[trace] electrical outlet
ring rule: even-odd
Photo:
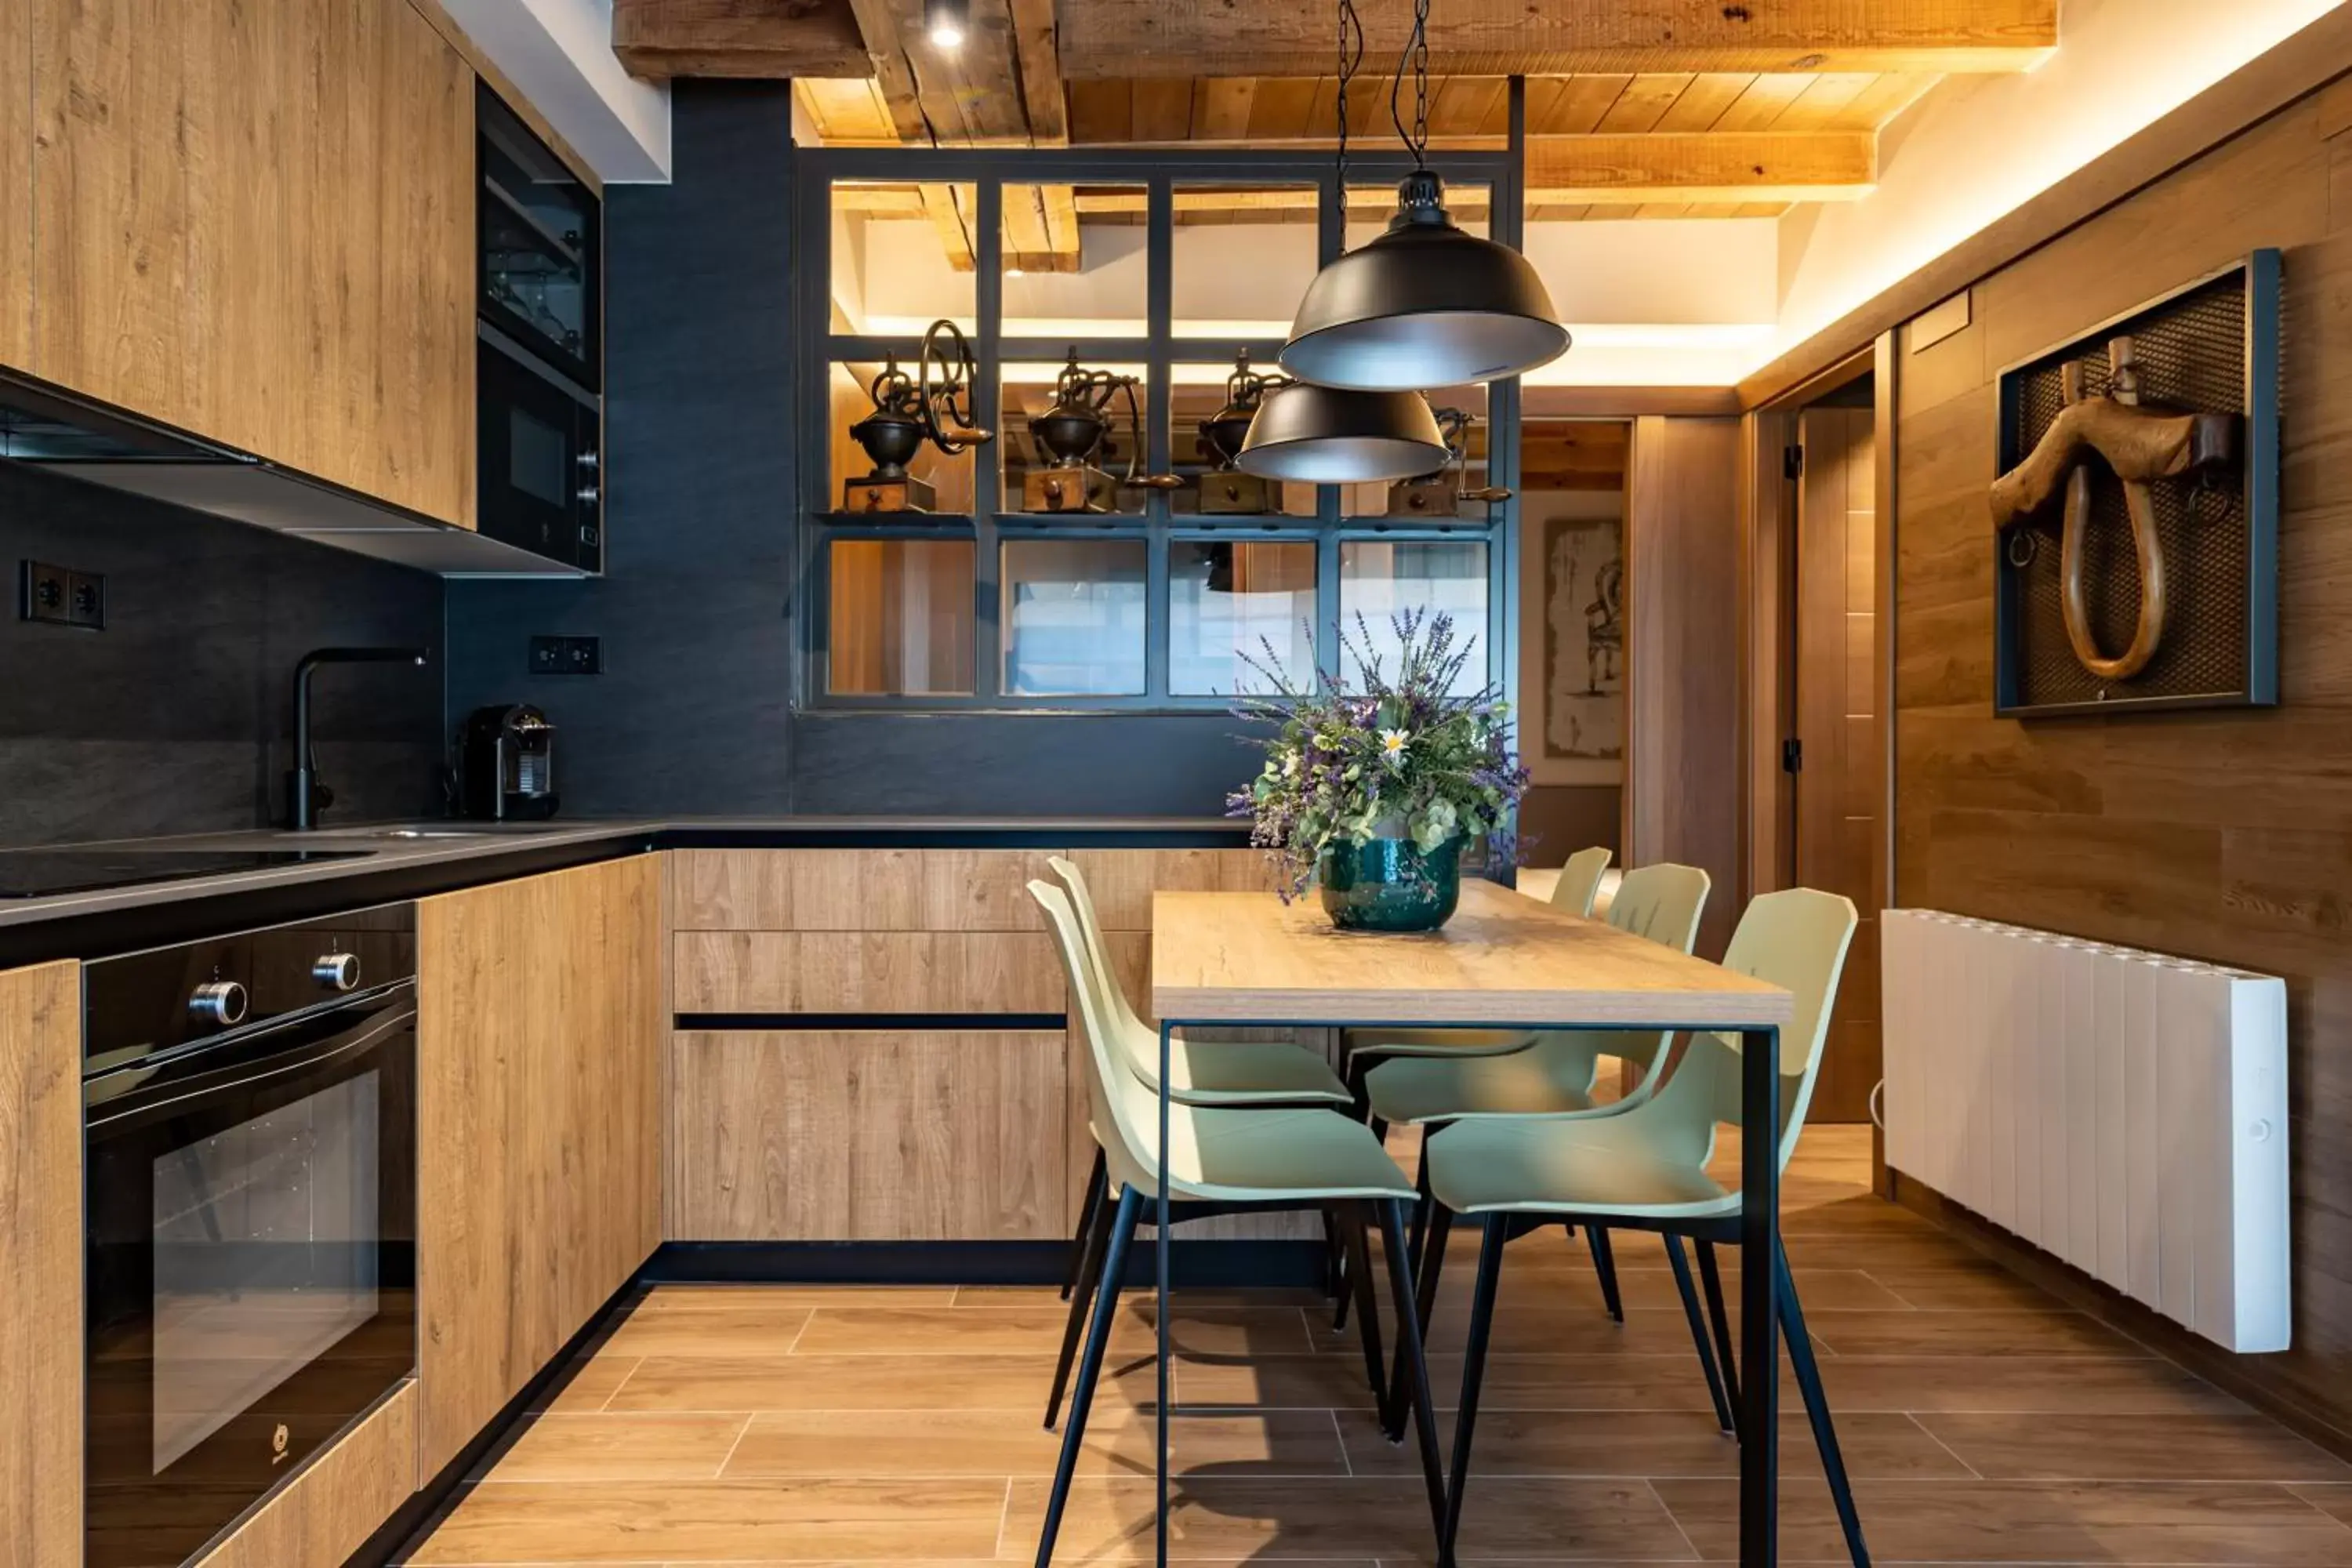
[[[529,639],[529,672],[537,675],[597,675],[602,673],[601,638],[592,636],[559,636],[537,635]]]
[[[20,616],[24,620],[92,630],[102,629],[104,623],[104,594],[102,574],[77,572],[28,559],[21,563]]]

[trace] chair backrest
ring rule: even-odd
[[[1780,1162],[1784,1170],[1801,1133],[1819,1072],[1835,996],[1858,917],[1854,905],[1843,896],[1809,889],[1791,889],[1752,899],[1728,943],[1723,967],[1780,985],[1794,995],[1793,1019],[1779,1034],[1781,1109]],[[1718,1122],[1739,1126],[1743,1121],[1738,1036],[1709,1033],[1694,1035],[1684,1060],[1643,1112],[1691,1141],[1683,1156],[1705,1163]]]
[[[1570,856],[1555,884],[1549,901],[1556,907],[1580,917],[1590,917],[1601,882],[1613,854],[1607,847],[1591,847]]]
[[[1071,1019],[1084,1038],[1091,1122],[1114,1174],[1123,1181],[1145,1184],[1158,1180],[1157,1097],[1117,1055],[1116,1032],[1097,969],[1087,954],[1069,895],[1039,879],[1026,886],[1045,912],[1068,985]],[[1171,1105],[1171,1142],[1181,1150],[1192,1140],[1188,1107]]]
[[[1611,926],[1690,953],[1712,882],[1707,873],[1699,868],[1674,863],[1661,863],[1624,871],[1605,918]],[[1638,1103],[1655,1090],[1667,1058],[1672,1032],[1558,1033],[1543,1038],[1547,1057],[1572,1085],[1589,1091],[1595,1079],[1600,1057],[1610,1056],[1643,1064],[1643,1078],[1624,1098],[1627,1103]]]

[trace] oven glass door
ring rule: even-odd
[[[86,1082],[86,1568],[177,1568],[415,1370],[415,999],[406,981],[355,1001],[248,1031],[165,1060],[97,1076]]]

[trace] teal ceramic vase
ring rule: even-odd
[[[1459,899],[1462,837],[1458,835],[1433,850],[1423,853],[1408,839],[1378,838],[1360,845],[1334,844],[1326,847],[1318,864],[1321,905],[1339,929],[1386,932],[1419,932],[1437,930],[1454,914]]]

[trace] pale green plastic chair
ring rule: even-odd
[[[1434,1527],[1444,1518],[1441,1462],[1413,1295],[1405,1263],[1403,1205],[1416,1196],[1414,1185],[1362,1124],[1324,1109],[1244,1109],[1188,1105],[1171,1100],[1168,1106],[1167,1185],[1171,1203],[1219,1213],[1245,1210],[1328,1212],[1339,1215],[1355,1261],[1367,1370],[1385,1420],[1391,1405],[1412,1405]],[[1090,1121],[1104,1154],[1116,1203],[1104,1205],[1087,1239],[1087,1273],[1100,1266],[1093,1289],[1074,1295],[1045,1425],[1053,1426],[1091,1296],[1092,1309],[1036,1562],[1048,1565],[1108,1339],[1134,1230],[1157,1193],[1161,1166],[1158,1092],[1142,1082],[1109,1042],[1118,1037],[1116,991],[1089,955],[1071,897],[1040,879],[1027,887],[1045,911],[1068,982],[1073,1023],[1083,1037]],[[1371,1295],[1367,1220],[1381,1226],[1396,1322],[1398,1367],[1392,1396],[1383,1364]]]
[[[1695,1035],[1682,1062],[1648,1100],[1620,1115],[1598,1118],[1486,1118],[1462,1121],[1431,1136],[1424,1151],[1423,1176],[1437,1203],[1421,1259],[1420,1300],[1433,1300],[1453,1214],[1481,1216],[1485,1228],[1453,1457],[1446,1549],[1458,1525],[1480,1380],[1505,1244],[1528,1216],[1602,1228],[1615,1223],[1661,1231],[1691,1316],[1694,1339],[1723,1425],[1735,1429],[1737,1397],[1730,1343],[1711,1240],[1697,1240],[1723,1367],[1718,1371],[1696,1317],[1681,1244],[1683,1232],[1702,1233],[1739,1214],[1740,1195],[1707,1173],[1720,1123],[1741,1123],[1740,1047],[1736,1036]],[[1850,900],[1801,888],[1752,900],[1729,944],[1724,966],[1780,985],[1795,996],[1792,1022],[1780,1035],[1782,1114],[1778,1153],[1783,1171],[1794,1151],[1816,1085],[1834,997],[1858,917]],[[1772,1261],[1790,1358],[1854,1564],[1866,1564],[1867,1553],[1783,1247]]]
[[[1348,1065],[1349,1088],[1360,1114],[1364,1109],[1362,1081],[1381,1062],[1400,1058],[1475,1058],[1507,1055],[1525,1049],[1535,1042],[1535,1034],[1522,1030],[1448,1030],[1390,1028],[1349,1032],[1344,1058]],[[1591,847],[1572,854],[1555,884],[1549,902],[1581,918],[1588,918],[1613,852],[1605,847]]]
[[[1354,1097],[1321,1055],[1292,1046],[1191,1040],[1181,1037],[1171,1041],[1171,1100],[1192,1106],[1349,1106]],[[1066,886],[1089,966],[1107,1005],[1107,1029],[1127,1070],[1156,1095],[1158,1088],[1158,1033],[1134,1010],[1112,970],[1088,886],[1077,865],[1056,856],[1048,864]],[[1107,1198],[1107,1170],[1099,1149],[1086,1183],[1062,1296],[1069,1298],[1084,1268],[1084,1243]]]
[[[1619,1114],[1644,1101],[1654,1091],[1671,1041],[1671,1034],[1556,1032],[1528,1036],[1530,1047],[1507,1056],[1412,1057],[1381,1063],[1365,1076],[1365,1090],[1374,1125],[1430,1124],[1483,1116],[1601,1116]],[[1666,863],[1627,870],[1610,908],[1608,924],[1688,953],[1692,950],[1712,881],[1699,868]],[[1642,1081],[1622,1100],[1597,1107],[1591,1100],[1601,1060],[1605,1056],[1645,1064]]]

